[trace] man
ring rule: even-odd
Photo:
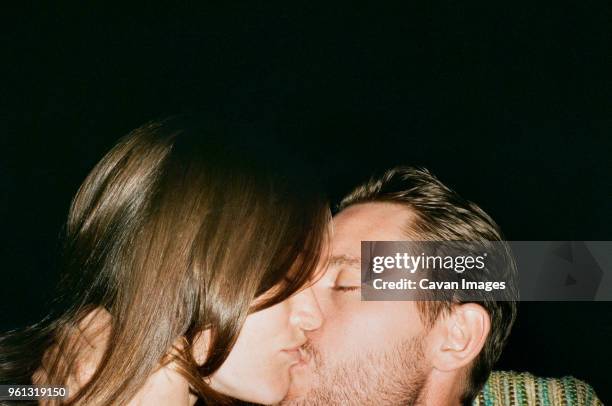
[[[292,370],[293,383],[286,401],[286,405],[445,405],[470,404],[484,384],[507,339],[516,315],[515,290],[508,288],[506,300],[487,300],[472,303],[456,294],[447,301],[362,301],[360,292],[361,280],[360,265],[361,241],[446,241],[451,240],[474,241],[502,241],[500,230],[493,220],[475,204],[463,199],[427,171],[411,168],[397,168],[357,188],[342,201],[333,222],[333,250],[330,265],[314,289],[326,321],[323,327],[310,335],[308,348],[309,362]],[[507,279],[514,280],[516,269],[508,257],[509,269]]]

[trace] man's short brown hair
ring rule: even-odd
[[[404,225],[407,237],[415,240],[430,241],[503,241],[500,229],[490,216],[475,204],[463,198],[440,181],[427,170],[409,167],[399,167],[386,171],[381,178],[374,178],[355,189],[340,202],[339,210],[355,204],[373,202],[389,202],[405,205],[415,215],[409,224]],[[504,301],[489,299],[477,302],[488,311],[491,321],[491,331],[481,352],[473,362],[462,401],[465,404],[470,404],[485,383],[506,342],[515,319],[517,310],[515,286],[511,284],[512,288],[507,291],[508,297]],[[447,311],[455,304],[470,302],[455,296],[446,301],[422,301],[417,304],[422,318],[427,325],[432,325],[442,312]],[[516,276],[516,267],[508,248],[505,260],[510,266],[508,278],[513,281]]]

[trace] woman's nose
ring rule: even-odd
[[[323,323],[323,316],[316,298],[311,287],[301,291],[290,298],[291,302],[291,320],[292,324],[304,330],[315,330],[321,327]]]

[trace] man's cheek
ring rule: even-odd
[[[333,318],[327,319],[325,324],[315,339],[316,344],[326,357],[338,358],[341,354],[356,354],[365,349],[374,347],[385,341],[385,336],[384,332],[389,330],[389,325],[394,322],[386,318],[384,313],[380,313],[375,309],[367,308],[359,309],[338,309]]]

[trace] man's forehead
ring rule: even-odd
[[[404,239],[404,232],[406,225],[410,223],[415,215],[406,205],[388,202],[372,202],[352,205],[338,213],[333,220],[333,233],[335,241],[348,239],[360,241],[363,240],[393,240]]]

